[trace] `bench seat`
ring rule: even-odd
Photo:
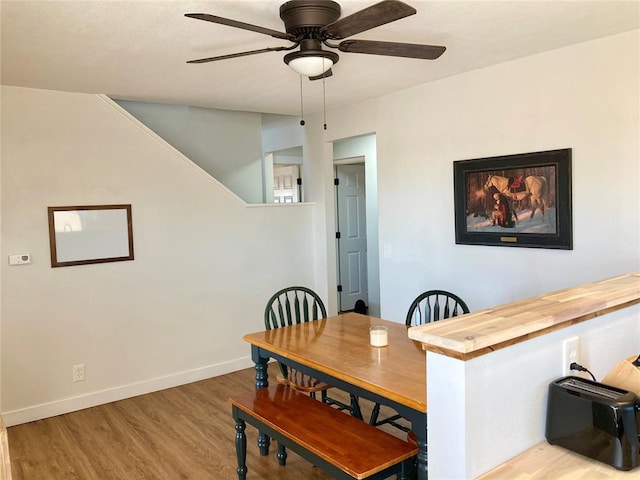
[[[238,479],[245,480],[247,472],[245,422],[278,441],[278,459],[281,465],[285,465],[287,447],[337,479],[362,479],[381,480],[397,473],[399,479],[407,479],[418,448],[409,443],[283,385],[275,385],[229,399],[236,424],[236,448],[238,460]]]

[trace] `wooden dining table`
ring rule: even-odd
[[[336,316],[285,327],[245,335],[243,339],[251,344],[252,356],[256,368],[255,385],[257,389],[268,386],[267,362],[274,359],[349,393],[392,408],[409,421],[418,441],[418,479],[423,480],[427,479],[427,416],[426,357],[421,343],[409,339],[406,325],[355,313],[347,313]],[[383,347],[370,346],[369,328],[373,326],[384,326],[388,328],[388,345]],[[258,439],[261,450],[268,448],[268,439]]]

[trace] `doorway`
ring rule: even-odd
[[[354,310],[357,301],[362,300],[365,305],[369,305],[368,293],[366,203],[365,164],[361,163],[335,164],[336,239],[338,294],[338,304],[340,312]]]
[[[302,182],[301,173],[303,162],[303,152],[302,147],[294,147],[264,154],[263,162],[263,193],[264,203],[297,203],[303,201]]]
[[[273,165],[273,195],[274,203],[296,203],[300,201],[300,174],[298,165]]]

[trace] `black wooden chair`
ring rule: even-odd
[[[291,286],[278,291],[268,300],[264,315],[265,326],[267,330],[323,319],[327,317],[326,309],[320,297],[311,289],[300,286]],[[281,362],[277,362],[280,370],[276,380],[280,383],[288,385],[298,391],[309,394],[312,398],[316,398],[316,393],[320,392],[322,402],[336,407],[340,410],[349,410],[352,416],[362,419],[358,399],[355,395],[350,395],[351,406],[328,396],[327,390],[333,387],[329,384],[320,381]],[[318,328],[322,329],[322,323],[318,323]]]
[[[465,302],[458,296],[450,292],[442,290],[430,290],[421,294],[414,300],[409,308],[405,322],[407,326],[415,326],[469,313],[469,309]]]
[[[419,295],[412,303],[408,311],[405,322],[407,327],[420,325],[469,313],[469,309],[465,302],[458,296],[450,292],[442,290],[429,290]],[[374,426],[389,424],[405,432],[410,432],[410,428],[397,422],[402,417],[398,414],[379,420],[380,404],[376,403],[373,408],[369,423]]]

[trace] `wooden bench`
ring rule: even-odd
[[[281,466],[286,464],[286,446],[337,479],[384,479],[394,474],[400,479],[407,480],[417,451],[416,447],[398,438],[283,385],[276,385],[229,399],[236,424],[236,449],[238,464],[237,472],[239,480],[245,480],[247,473],[245,421],[278,442],[278,460]],[[262,454],[268,454],[268,443]]]

